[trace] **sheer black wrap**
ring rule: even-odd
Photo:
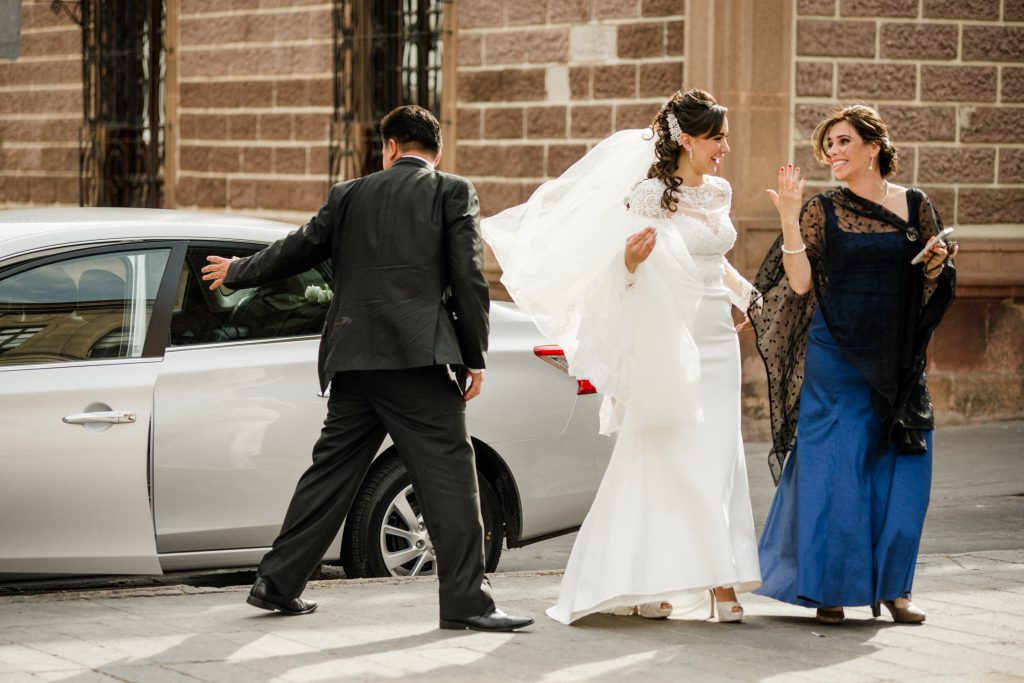
[[[872,388],[872,404],[883,426],[878,450],[883,453],[889,441],[895,441],[901,453],[924,453],[924,430],[933,429],[934,419],[924,371],[928,341],[955,296],[956,272],[950,261],[936,280],[925,279],[923,264],[911,265],[910,261],[929,238],[942,230],[942,222],[923,191],[907,189],[908,221],[842,187],[816,196],[804,204],[799,223],[813,274],[813,294],[798,295],[790,288],[782,263],[782,236],[774,243],[760,267],[754,283],[761,296],[747,312],[755,330],[757,347],[767,369],[772,437],[769,465],[776,483],[795,438],[804,368],[808,326],[817,305],[843,355],[859,370]]]

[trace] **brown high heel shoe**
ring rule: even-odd
[[[845,619],[844,609],[841,607],[819,608],[817,609],[815,618],[819,623],[831,625],[839,625],[844,623]]]

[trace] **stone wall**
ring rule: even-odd
[[[491,215],[525,200],[540,182],[563,172],[595,143],[617,129],[647,126],[663,102],[683,84],[685,41],[685,2],[679,0],[522,0],[513,2],[490,0],[458,0],[457,146],[456,171],[471,178],[479,190],[483,215]]]
[[[817,122],[837,103],[865,102],[877,107],[888,124],[900,157],[896,182],[924,188],[961,244],[958,298],[932,343],[929,372],[939,423],[1024,416],[1024,200],[1024,3],[1012,0],[796,0],[793,97],[794,107],[794,158],[809,175],[813,188],[832,187],[831,171],[812,160],[808,138]]]
[[[169,135],[178,145],[168,160],[174,180],[173,207],[224,210],[271,216],[302,223],[325,201],[328,175],[329,123],[332,109],[331,2],[323,0],[181,0],[177,36],[172,36],[177,52],[177,83],[167,83],[176,94]]]
[[[16,60],[0,60],[0,208],[65,204],[77,205],[79,200],[79,166],[78,143],[82,121],[81,36],[79,27],[66,15],[52,13],[49,2],[26,2],[22,3],[20,57]]]
[[[899,170],[895,181],[925,188],[948,225],[956,225],[961,237],[985,233],[974,226],[1011,224],[1024,233],[1024,3],[987,0],[800,0],[796,2],[794,105],[795,125],[794,156],[818,186],[831,184],[830,171],[812,160],[807,140],[813,127],[837,103],[865,102],[877,107],[888,124],[899,153]]]

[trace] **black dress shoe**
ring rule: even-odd
[[[276,592],[269,581],[262,577],[257,577],[245,602],[259,608],[271,611],[279,611],[287,615],[301,615],[313,612],[317,607],[317,602],[303,600],[299,598],[288,598]]]
[[[534,620],[530,618],[507,615],[499,609],[494,609],[493,611],[481,616],[458,619],[440,620],[440,629],[504,632],[513,631],[533,624]]]

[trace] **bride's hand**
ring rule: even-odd
[[[783,224],[789,223],[794,224],[799,221],[805,179],[800,177],[800,169],[791,164],[780,168],[778,179],[778,190],[767,189],[766,191],[771,198],[779,214]]]
[[[655,228],[648,226],[642,230],[628,237],[626,241],[625,254],[624,258],[626,267],[630,273],[634,273],[637,266],[648,258],[656,243],[656,232]]]

